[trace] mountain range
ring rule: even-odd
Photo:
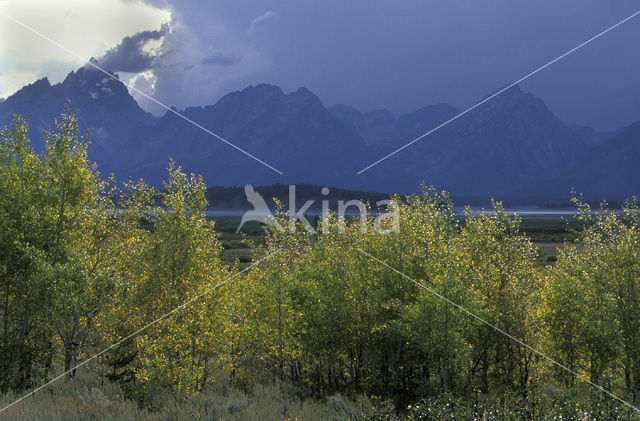
[[[0,103],[0,125],[7,125],[16,113],[29,120],[32,141],[36,149],[44,147],[38,132],[51,126],[66,104],[78,115],[82,130],[88,130],[92,139],[89,154],[103,174],[114,173],[120,179],[144,177],[152,185],[160,185],[171,157],[186,170],[202,174],[209,186],[236,186],[245,184],[308,183],[363,190],[402,193],[414,192],[421,183],[447,190],[455,197],[476,198],[496,197],[522,200],[567,200],[570,187],[574,187],[591,199],[620,200],[637,193],[640,188],[640,122],[614,132],[600,132],[584,126],[571,126],[564,123],[538,98],[516,85],[444,127],[358,175],[358,171],[457,115],[460,111],[447,104],[429,105],[407,114],[397,115],[384,109],[364,113],[349,105],[325,106],[317,96],[304,87],[286,94],[277,86],[262,84],[227,94],[212,105],[185,108],[179,113],[213,132],[282,172],[277,173],[170,111],[158,118],[140,108],[116,74],[106,75],[90,66],[83,66],[54,86],[45,78],[26,86]]]

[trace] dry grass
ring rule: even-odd
[[[339,420],[355,418],[371,405],[366,399],[362,399],[357,403],[351,402],[338,395],[330,397],[322,401],[298,399],[286,391],[284,386],[273,384],[256,386],[251,394],[246,394],[232,387],[224,380],[193,397],[184,399],[165,391],[158,392],[149,397],[148,407],[140,407],[137,402],[126,398],[117,384],[109,383],[101,384],[95,376],[79,374],[75,381],[61,381],[13,406],[0,414],[0,420],[22,421],[113,420],[121,421],[130,420],[154,421],[159,420],[279,420]],[[0,396],[0,403],[3,407],[16,399],[16,394],[10,393]]]

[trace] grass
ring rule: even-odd
[[[562,246],[565,242],[573,242],[577,237],[577,233],[583,226],[581,222],[573,220],[556,219],[523,219],[521,225],[520,229],[529,236],[534,244],[538,247],[539,253],[537,261],[541,265],[547,265],[555,263],[558,254],[557,249]]]
[[[215,229],[220,235],[220,239],[223,247],[222,258],[223,263],[232,266],[237,263],[240,270],[245,268],[252,262],[252,254],[254,247],[264,243],[265,236],[262,224],[255,222],[250,222],[244,225],[239,233],[235,233],[242,217],[230,216],[228,217],[217,217],[213,218],[215,222]]]
[[[577,235],[576,231],[580,230],[584,226],[581,222],[573,220],[553,219],[523,219],[520,227],[521,231],[527,233],[534,242],[539,243],[556,243],[560,244],[566,241],[572,241],[576,239]]]
[[[96,375],[80,372],[75,380],[61,380],[46,389],[18,403],[0,414],[0,421],[66,421],[85,420],[100,421],[105,420],[130,421],[233,420],[241,421],[262,420],[332,420],[355,419],[372,406],[365,397],[353,402],[337,394],[322,400],[297,398],[285,385],[276,383],[256,385],[251,393],[245,393],[233,387],[227,375],[223,374],[217,383],[211,385],[197,395],[184,399],[169,391],[156,391],[148,396],[144,406],[140,406],[136,401],[127,398],[116,383],[101,383]],[[0,396],[0,405],[3,407],[16,399],[18,395],[10,393]]]
[[[444,419],[467,420],[588,420],[613,419],[625,420],[638,419],[633,411],[610,399],[589,400],[570,390],[565,391],[548,385],[536,390],[526,401],[519,395],[506,395],[497,400],[480,395],[474,397],[458,398],[445,394],[423,399],[398,411],[389,401],[361,396],[354,399],[348,399],[338,394],[322,399],[300,398],[295,389],[281,382],[256,384],[249,394],[234,387],[227,372],[221,372],[215,383],[208,386],[198,394],[185,398],[166,390],[151,390],[144,397],[144,405],[126,397],[118,385],[110,382],[102,383],[97,375],[80,371],[74,380],[62,380],[18,403],[0,414],[0,421],[72,421],[81,420],[104,421],[157,421],[208,420],[242,421],[261,420],[302,420],[306,421],[359,420],[366,421],[399,420],[439,420]],[[20,395],[9,393],[0,396],[0,408],[12,402]]]

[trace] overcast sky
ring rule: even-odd
[[[399,114],[425,105],[447,102],[463,110],[488,93],[524,75],[640,9],[637,0],[525,0],[485,0],[320,1],[158,0],[0,0],[0,10],[24,22],[81,56],[99,58],[99,62],[160,101],[179,108],[213,103],[227,92],[262,82],[277,84],[288,92],[304,85],[316,93],[326,105],[349,103],[364,111],[385,107]],[[640,120],[640,15],[605,36],[526,81],[521,88],[542,98],[552,110],[567,122],[584,124],[601,129],[612,129]],[[0,15],[0,97],[8,96],[25,84],[47,75],[53,83],[62,80],[67,73],[84,63]],[[138,96],[142,106],[159,113]]]

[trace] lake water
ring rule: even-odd
[[[545,219],[556,220],[564,218],[570,218],[576,215],[576,210],[569,208],[562,208],[554,209],[534,207],[517,207],[504,209],[511,214],[517,214],[523,219]],[[248,210],[244,209],[211,209],[206,212],[207,217],[240,217]],[[464,217],[464,207],[454,207],[454,215],[457,217]],[[321,210],[310,210],[305,213],[306,216],[317,216],[321,215]],[[487,208],[476,207],[472,207],[473,213],[478,213]],[[347,216],[357,216],[360,214],[356,211],[347,211]],[[378,213],[374,211],[374,215]]]

